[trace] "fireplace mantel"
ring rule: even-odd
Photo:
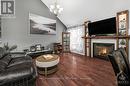
[[[83,37],[81,38],[88,39],[117,39],[118,38],[119,39],[126,38],[130,39],[130,35],[126,36],[93,36]]]
[[[105,39],[103,40],[108,39],[112,39],[116,40],[116,45],[115,45],[118,49],[119,45],[119,40],[122,39],[126,39],[127,40],[126,43],[126,51],[128,55],[128,50],[129,42],[128,42],[130,38],[130,35],[123,36],[119,36],[115,35],[113,36],[86,36],[85,38],[85,36],[81,38],[85,39],[85,55],[91,57],[92,56],[91,53],[91,40],[96,39]],[[89,52],[89,53],[88,54],[88,52]]]

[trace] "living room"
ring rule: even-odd
[[[130,47],[129,36],[130,32],[129,28],[130,2],[129,0],[111,0],[107,1],[101,0],[96,1],[82,0],[76,0],[78,1],[70,0],[24,0],[11,0],[14,2],[9,2],[10,0],[1,0],[1,7],[0,40],[0,61],[1,66],[0,75],[0,86],[53,86],[51,85],[58,86],[125,86],[130,86],[130,68],[128,68],[128,72],[124,75],[128,78],[124,80],[126,84],[119,81],[117,77],[118,74],[114,68],[117,68],[112,64],[111,55],[110,58],[107,57],[110,52],[114,51],[121,47],[120,43],[123,44],[123,50],[125,50],[125,62],[128,63],[127,66],[129,65],[130,57],[129,51]],[[114,25],[114,29],[109,29],[103,30],[103,28],[98,31],[91,30],[96,26],[95,30],[101,28],[95,25],[98,21],[98,24],[105,20],[101,25],[105,25],[108,19],[111,23],[108,27]],[[119,28],[121,25],[119,24],[120,18],[124,13],[125,17],[125,31]],[[59,13],[52,11],[51,6],[54,8],[55,4],[59,4],[58,9],[61,8],[61,12]],[[2,58],[7,61],[3,63]],[[13,9],[13,13],[8,13]],[[103,55],[96,55],[98,53]],[[10,10],[4,10],[7,8]],[[129,80],[127,84],[127,79]],[[5,48],[6,50],[2,49]],[[19,57],[21,58],[14,58]],[[14,5],[8,5],[13,4]]]

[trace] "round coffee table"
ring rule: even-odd
[[[46,55],[42,55],[36,58],[36,64],[38,71],[40,74],[44,74],[46,76],[49,74],[53,73],[57,71],[57,65],[59,62],[60,57],[57,55],[52,54],[48,54]]]

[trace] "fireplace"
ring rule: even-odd
[[[93,43],[93,57],[102,59],[107,60],[108,60],[107,56],[110,52],[114,50],[114,43]]]

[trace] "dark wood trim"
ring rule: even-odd
[[[126,14],[126,23],[125,24],[126,28],[126,32],[125,36],[124,36],[121,38],[117,38],[117,48],[119,48],[119,39],[125,39],[126,41],[126,51],[128,56],[129,50],[129,43],[130,35],[128,35],[129,23],[129,11],[127,10],[123,10],[125,11],[121,11],[117,13],[116,17],[117,23],[116,22],[117,26],[117,35],[121,35],[119,33],[119,25],[120,27],[119,22],[119,16],[125,14]]]
[[[91,39],[87,38],[88,39],[84,39],[85,49],[85,55],[87,58],[87,56],[91,57]],[[90,21],[85,21],[83,25],[84,25],[84,29],[85,29],[84,33],[84,37],[88,37],[89,33],[88,35],[88,23],[90,23]],[[89,52],[89,53],[88,54],[88,52]]]
[[[130,35],[126,36],[93,36],[83,37],[81,38],[89,39],[87,38],[92,39],[117,39],[118,38],[119,39],[126,38],[130,39]]]

